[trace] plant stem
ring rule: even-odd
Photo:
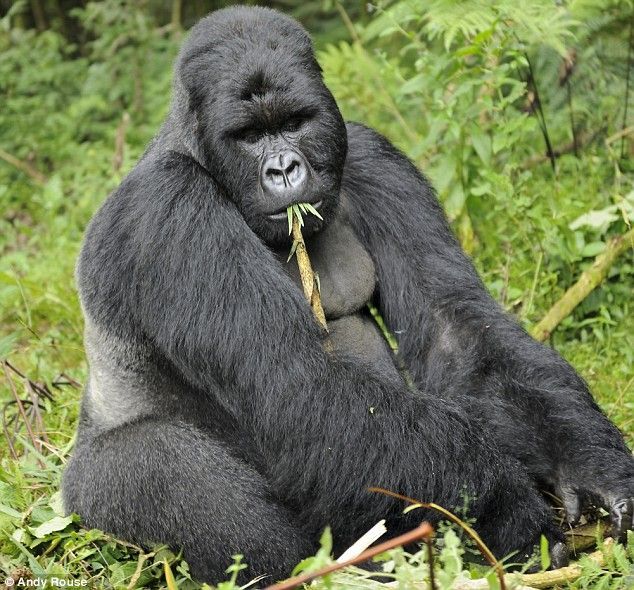
[[[303,291],[306,298],[310,305],[316,319],[322,328],[327,332],[328,330],[325,315],[321,301],[319,290],[306,247],[297,215],[293,214],[292,227],[292,235],[296,245],[295,253],[297,260]]]
[[[627,65],[626,79],[624,112],[623,116],[622,129],[625,129],[627,124],[630,83],[630,77],[632,65],[632,51],[634,40],[634,18],[630,18],[628,50]],[[623,135],[621,141],[621,158],[624,158],[625,150],[625,135]]]

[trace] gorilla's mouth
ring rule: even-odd
[[[277,221],[287,220],[287,207],[279,210],[272,213],[267,216],[270,220]],[[318,201],[310,204],[318,211],[323,204],[323,199]],[[292,203],[288,206],[292,205],[299,204],[297,203]]]

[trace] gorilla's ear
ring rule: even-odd
[[[184,52],[177,61],[175,67],[175,84],[180,83],[181,90],[186,96],[188,102],[187,106],[189,111],[196,112],[201,103],[209,92],[210,81],[208,80],[209,64],[209,54],[205,55],[204,51],[197,51],[196,53]]]

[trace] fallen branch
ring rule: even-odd
[[[569,288],[559,301],[555,303],[542,319],[532,330],[533,337],[539,341],[544,341],[548,339],[556,327],[604,280],[615,261],[622,253],[634,246],[634,228],[626,233],[609,240],[605,250],[596,257],[591,267],[584,271],[576,283]]]
[[[505,582],[515,590],[542,590],[555,587],[567,586],[581,577],[583,569],[577,563],[562,568],[531,574],[508,573],[504,577]],[[485,578],[473,580],[465,579],[458,580],[453,583],[452,590],[490,590],[489,581]],[[600,550],[588,555],[589,559],[601,566],[605,563],[604,552]],[[412,590],[429,590],[429,585],[425,582],[412,584]],[[398,581],[385,584],[386,588],[398,588]],[[604,549],[609,547],[614,541],[609,538],[604,541]]]
[[[39,383],[32,380],[27,377],[23,372],[18,369],[7,360],[5,359],[3,363],[5,367],[29,384],[35,391],[39,396],[53,401],[53,396],[48,387],[45,383]],[[75,382],[79,387],[80,385],[76,381]],[[66,376],[67,379],[71,379],[70,378]]]
[[[324,567],[315,572],[303,574],[265,588],[265,590],[290,590],[315,579],[352,565],[362,563],[378,555],[387,551],[403,545],[407,545],[421,540],[430,538],[433,533],[433,529],[429,523],[423,522],[420,526],[404,534],[382,543],[365,551],[356,557],[339,563],[334,563]]]
[[[37,183],[44,186],[48,181],[47,177],[36,169],[34,166],[29,163],[19,159],[2,149],[0,149],[0,158],[26,174]]]
[[[12,399],[3,404],[0,411],[0,421],[7,444],[10,456],[16,460],[20,457],[16,447],[18,436],[22,428],[26,428],[27,436],[31,441],[33,447],[41,453],[46,449],[50,449],[51,445],[44,425],[42,399],[53,401],[54,397],[46,383],[39,383],[30,379],[7,360],[0,360],[0,379],[4,373],[4,378],[12,395]],[[22,382],[26,396],[19,395],[14,379]],[[63,374],[68,383],[62,382],[57,386],[76,383],[69,377]],[[16,412],[10,411],[15,406]]]
[[[559,585],[566,585],[575,581],[582,575],[582,569],[580,565],[576,564],[552,570],[531,574],[524,574],[519,577],[521,583],[532,588],[541,589],[550,588]],[[600,566],[604,564],[605,558],[602,550],[598,550],[588,555],[589,558]],[[614,541],[610,537],[604,541],[603,549],[609,547]]]
[[[608,145],[619,139],[623,138],[629,135],[634,134],[634,126],[630,126],[620,130],[611,136],[605,139],[605,143]]]
[[[609,519],[605,519],[596,521],[573,528],[565,533],[567,538],[566,543],[571,552],[575,554],[585,550],[596,545],[598,538],[602,538],[609,534],[611,526]]]
[[[128,585],[126,590],[132,590],[135,588],[138,581],[140,577],[143,572],[144,566],[147,560],[155,556],[156,552],[146,553],[142,552],[138,557],[136,569],[131,577]]]

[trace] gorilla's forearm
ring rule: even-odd
[[[500,429],[505,451],[519,458],[535,477],[559,487],[565,473],[574,473],[572,479],[586,476],[595,488],[607,489],[614,480],[631,478],[634,463],[618,430],[600,411],[582,378],[556,352],[531,338],[490,296],[452,233],[430,185],[408,160],[376,133],[353,124],[349,128],[349,153],[343,187],[351,202],[350,218],[358,235],[372,256],[376,267],[380,307],[388,324],[398,335],[400,353],[417,386],[424,391],[448,397],[469,393],[477,397],[476,408]],[[602,453],[615,467],[611,470],[596,470]],[[588,465],[595,466],[593,474],[588,472]],[[381,176],[375,175],[380,163]],[[522,441],[509,447],[512,440]]]

